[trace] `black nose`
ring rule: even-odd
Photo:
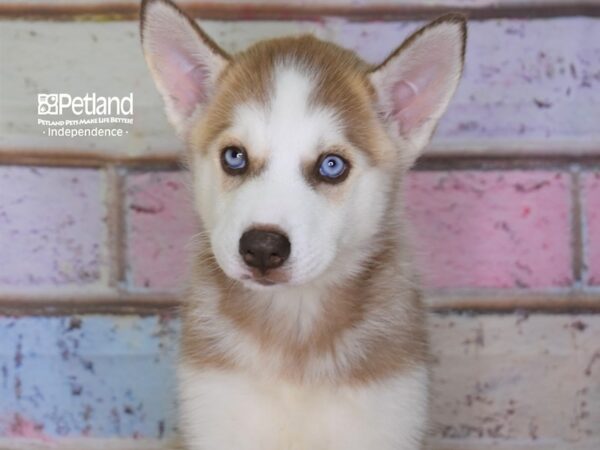
[[[255,229],[250,229],[244,233],[240,239],[239,246],[239,250],[240,254],[248,266],[257,268],[263,273],[270,269],[278,268],[288,259],[291,249],[291,245],[289,240],[285,235],[278,232]]]

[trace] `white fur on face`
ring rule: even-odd
[[[257,177],[248,177],[241,185],[230,190],[224,190],[222,180],[229,176],[222,171],[218,159],[221,149],[213,148],[204,156],[195,156],[197,205],[210,237],[213,252],[220,266],[229,277],[241,280],[250,273],[238,253],[239,240],[243,233],[254,226],[274,226],[286,233],[291,243],[290,258],[281,269],[286,271],[291,285],[299,285],[316,281],[339,280],[341,275],[347,275],[357,270],[367,251],[367,242],[377,231],[385,206],[385,193],[388,181],[382,170],[370,166],[366,155],[357,149],[352,150],[352,168],[349,177],[340,184],[312,187],[302,173],[306,163],[315,164],[320,154],[336,146],[352,149],[352,145],[345,138],[342,125],[335,110],[308,105],[314,86],[313,77],[296,68],[280,66],[274,73],[273,94],[269,105],[243,104],[236,108],[231,127],[223,134],[233,137],[247,149],[249,159],[255,158],[266,161],[266,166]],[[249,287],[267,289],[252,282],[246,282]]]

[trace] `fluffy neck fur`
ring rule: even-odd
[[[252,291],[226,276],[219,267],[206,243],[198,243],[192,267],[192,281],[183,310],[183,335],[182,356],[185,363],[209,367],[251,372],[256,376],[288,380],[294,382],[369,382],[389,376],[423,363],[427,357],[424,311],[411,268],[405,230],[397,207],[390,208],[381,232],[372,239],[369,249],[363,253],[359,269],[334,283],[280,288],[267,291]],[[393,195],[389,202],[398,204]]]

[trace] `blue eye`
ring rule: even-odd
[[[222,152],[221,157],[221,162],[224,170],[228,173],[233,175],[237,175],[243,173],[247,166],[247,155],[244,149],[234,146],[230,146],[225,148]]]
[[[318,168],[319,174],[326,181],[335,182],[342,181],[347,173],[348,165],[342,157],[334,154],[330,154],[322,157],[320,160]]]

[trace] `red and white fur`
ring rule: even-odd
[[[168,0],[143,1],[141,30],[145,58],[166,105],[167,116],[187,146],[186,159],[191,172],[195,207],[204,228],[194,252],[190,283],[183,310],[182,352],[179,375],[181,427],[184,447],[190,450],[410,450],[422,448],[427,428],[428,356],[424,311],[411,263],[401,189],[403,178],[429,140],[461,77],[466,33],[464,20],[458,16],[444,16],[415,33],[377,67],[369,66],[352,53],[307,35],[260,42],[238,54],[230,55],[218,47],[193,21]],[[240,239],[250,229],[285,238],[290,255],[274,253],[277,264],[260,267],[249,263]],[[346,163],[342,179],[324,178],[320,170],[323,155],[337,155]],[[246,168],[237,172],[227,165],[226,150],[234,148],[233,158],[244,157]]]

